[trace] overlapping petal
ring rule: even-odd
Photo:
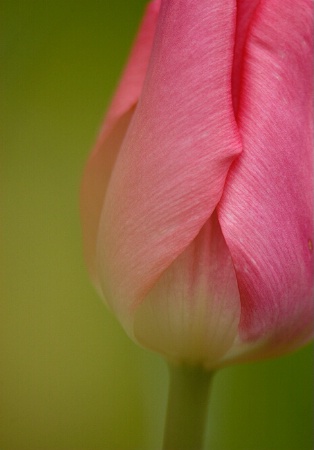
[[[163,0],[161,6],[152,54],[141,96],[113,169],[103,209],[98,236],[98,253],[99,270],[102,275],[102,287],[108,301],[127,328],[132,320],[130,312],[139,304],[160,276],[194,239],[213,212],[221,196],[227,173],[231,163],[241,150],[241,146],[232,106],[231,81],[235,28],[236,5],[234,0],[222,2],[218,0],[181,0],[175,1]]]
[[[162,275],[140,305],[135,309],[134,318],[133,337],[141,344],[163,355],[169,360],[181,363],[202,365],[208,369],[212,369],[231,347],[237,334],[241,309],[240,300],[235,271],[229,250],[223,237],[215,211],[197,236],[178,258],[172,263]]]
[[[90,156],[85,169],[81,193],[81,207],[83,226],[84,250],[89,269],[95,285],[99,286],[97,271],[95,266],[96,250],[96,243],[100,216],[105,194],[114,164],[124,138],[125,134],[133,115],[134,109],[140,95],[147,69],[157,22],[160,0],[153,0],[148,6],[127,65],[116,93],[106,117],[105,121],[94,150]]]
[[[240,327],[240,341],[254,345],[261,339],[263,343],[259,351],[255,350],[254,357],[273,355],[293,348],[307,341],[313,332],[313,307],[311,291],[312,279],[312,169],[312,50],[312,6],[310,0],[263,0],[256,10],[246,42],[238,120],[239,127],[243,142],[243,153],[230,170],[219,210],[219,220],[234,262],[240,291],[242,308]]]
[[[125,69],[109,109],[101,132],[99,137],[99,141],[103,140],[110,131],[127,111],[137,103],[142,89],[152,48],[157,22],[161,0],[152,0],[147,7]]]

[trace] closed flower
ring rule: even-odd
[[[310,0],[164,0],[152,2],[148,7],[128,63],[95,148],[87,164],[82,187],[82,216],[86,258],[94,284],[130,336],[140,344],[160,353],[172,361],[199,364],[210,369],[232,362],[276,356],[305,344],[311,338],[313,329],[312,278],[312,131],[312,5]]]

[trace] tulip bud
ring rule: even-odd
[[[138,343],[160,353],[172,361],[201,365],[210,369],[232,362],[276,356],[304,345],[313,335],[312,270],[312,28],[312,6],[310,0],[226,0],[176,0],[156,0],[149,5],[125,71],[94,150],[87,164],[82,187],[82,217],[86,259],[94,284],[130,336]]]

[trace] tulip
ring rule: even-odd
[[[140,344],[164,355],[169,361],[201,366],[209,370],[231,363],[276,356],[295,349],[309,341],[313,334],[312,273],[312,101],[312,6],[310,0],[166,0],[155,1],[149,4],[123,76],[84,174],[81,200],[85,253],[93,283],[131,338]]]
[[[310,0],[155,0],[149,5],[123,76],[85,170],[81,200],[85,256],[94,285],[131,338],[141,345],[162,354],[172,365],[164,450],[194,450],[201,449],[205,423],[209,373],[227,364],[276,356],[303,346],[313,336],[312,267],[312,33],[312,5]]]

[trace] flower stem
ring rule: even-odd
[[[181,365],[179,366],[169,366],[170,372],[170,380],[167,413],[164,437],[163,450],[200,450],[204,448],[209,388],[212,373],[206,371],[200,367]]]

